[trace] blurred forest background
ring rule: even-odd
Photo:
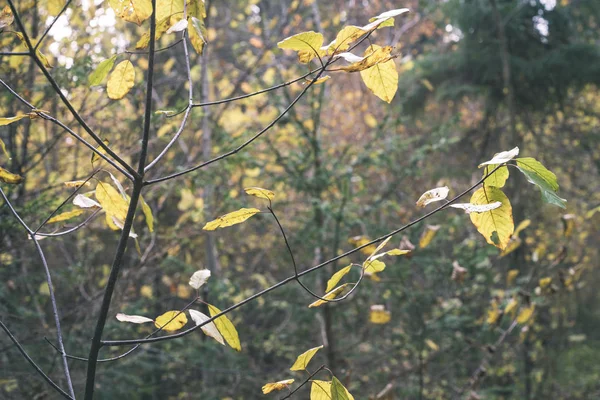
[[[453,196],[477,181],[483,172],[476,166],[498,152],[520,146],[522,156],[535,157],[557,174],[567,210],[543,203],[538,191],[523,178],[512,176],[507,187],[516,223],[525,226],[504,253],[486,243],[461,210],[448,209],[392,240],[394,246],[413,250],[410,256],[394,258],[376,279],[366,279],[348,300],[318,308],[306,308],[313,299],[294,282],[229,314],[241,337],[243,352],[233,352],[198,333],[145,347],[118,361],[98,365],[97,399],[245,399],[282,397],[260,393],[264,382],[306,377],[288,370],[299,353],[324,343],[313,365],[326,364],[358,399],[600,399],[599,221],[600,217],[600,3],[596,0],[408,0],[403,2],[354,0],[207,0],[208,44],[202,57],[190,52],[196,101],[210,101],[251,92],[299,77],[307,71],[292,54],[276,48],[279,40],[310,29],[331,37],[345,24],[361,25],[385,10],[406,7],[412,12],[396,18],[395,27],[373,33],[378,43],[395,46],[401,84],[391,105],[374,97],[355,74],[343,74],[313,88],[274,129],[239,154],[195,173],[151,187],[144,195],[157,220],[151,234],[140,219],[136,224],[141,253],[130,243],[104,336],[113,339],[144,337],[153,328],[119,323],[113,316],[119,312],[152,316],[183,307],[193,295],[187,283],[192,272],[207,267],[213,274],[204,298],[223,309],[293,274],[293,268],[276,224],[269,215],[259,215],[244,224],[214,232],[201,231],[206,221],[238,208],[265,205],[243,193],[245,186],[260,186],[275,191],[274,205],[302,270],[399,227],[423,214],[414,203],[429,188],[448,185]],[[139,72],[132,92],[120,102],[109,101],[103,87],[88,88],[88,75],[103,58],[131,49],[148,27],[117,21],[106,1],[74,1],[40,48],[54,66],[52,74],[84,117],[127,160],[136,160],[143,107],[144,56],[129,54]],[[38,119],[0,127],[0,136],[12,158],[0,154],[2,166],[27,178],[22,185],[2,186],[25,221],[41,223],[70,192],[62,182],[86,178],[93,169],[90,152],[48,121]],[[118,235],[97,218],[75,234],[41,240],[52,271],[68,354],[86,357]],[[55,340],[47,286],[34,246],[4,203],[0,207],[0,317],[45,370],[61,384],[60,356],[44,339]],[[267,94],[192,111],[191,120],[180,139],[151,175],[159,177],[235,147],[269,123],[303,89],[300,83]],[[30,58],[0,57],[0,77],[27,99],[81,132]],[[53,399],[59,397],[34,372],[4,334],[0,334],[0,399]],[[178,110],[188,105],[184,53],[175,46],[156,54],[154,108]],[[32,36],[37,38],[56,14],[56,1],[22,0],[16,3]],[[150,151],[155,156],[175,132],[182,118],[154,115]],[[319,294],[334,271],[366,256],[355,254],[302,279]],[[0,91],[1,117],[27,111],[4,87]],[[509,331],[515,311],[534,304],[533,317]],[[84,386],[86,362],[70,361],[75,387]],[[387,323],[371,323],[370,309],[382,304],[392,317]],[[0,35],[1,51],[20,51],[16,36]],[[101,357],[119,355],[123,348],[104,348]],[[175,35],[164,35],[157,47],[173,44]],[[45,229],[61,229],[77,224],[69,220]],[[502,315],[513,298],[520,305]],[[436,234],[422,240],[432,224]],[[294,398],[308,398],[303,389]]]

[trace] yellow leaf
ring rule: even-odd
[[[141,296],[146,298],[151,299],[153,298],[153,290],[151,286],[149,285],[142,285],[140,289],[140,294]]]
[[[518,302],[515,298],[511,298],[509,301],[506,305],[504,311],[505,314],[509,314],[515,310],[516,310],[517,306],[518,306]]]
[[[172,310],[174,311],[168,311],[161,315],[155,319],[155,326],[169,332],[178,330],[182,328],[187,322],[187,318],[185,313],[178,311]]]
[[[509,171],[507,166],[502,166],[488,177],[486,179],[483,184],[487,186],[492,186],[500,188],[504,186],[506,181],[509,177]],[[483,176],[485,176],[494,170],[498,166],[496,163],[491,165],[486,165],[483,172]]]
[[[383,249],[391,239],[391,236],[381,242],[369,256],[367,260],[373,259],[374,256],[382,249]]]
[[[332,77],[328,75],[324,75],[326,76],[322,76],[316,80],[313,84],[313,85],[317,85],[322,83],[330,79]],[[308,82],[312,81],[309,78]]]
[[[363,236],[356,236],[349,239],[348,240],[349,243],[355,245],[353,246],[358,247],[370,242],[370,241],[367,237]],[[374,254],[377,248],[378,247],[374,245],[370,245],[366,247],[361,249],[360,252],[368,256],[370,256]]]
[[[516,278],[519,274],[519,270],[516,269],[512,269],[508,271],[507,276],[507,286],[508,286],[512,285]]]
[[[140,194],[140,201],[142,208],[143,213],[145,217],[146,223],[150,232],[154,232],[154,219],[151,208],[149,206],[145,201],[143,197]]]
[[[241,351],[241,345],[238,333],[233,323],[229,320],[227,316],[224,315],[214,320],[215,325],[225,340],[229,345],[231,347],[237,351]],[[208,304],[209,312],[211,317],[215,316],[221,312],[218,308],[212,305]]]
[[[352,266],[352,264],[341,269],[332,275],[330,279],[329,279],[327,283],[326,292],[328,292],[332,290],[342,278],[343,277],[351,270]]]
[[[172,16],[183,16],[184,2],[183,0],[156,0],[156,20],[159,21]]]
[[[4,141],[3,142],[1,138],[0,141],[0,146],[5,156],[10,160],[11,158],[9,153],[8,152],[5,144]]]
[[[132,63],[128,60],[126,60],[119,63],[111,73],[110,73],[107,84],[107,93],[109,98],[116,100],[123,98],[130,90],[134,86],[135,74],[135,70]]]
[[[91,185],[89,181],[79,180],[75,181],[70,181],[64,182],[65,186],[68,188],[78,188],[85,185],[85,186],[89,186]]]
[[[301,371],[305,370],[311,360],[318,351],[323,348],[323,345],[310,349],[299,355],[294,363],[290,369],[292,371]]]
[[[241,223],[258,213],[260,213],[260,210],[255,208],[243,208],[241,209],[221,216],[214,220],[207,223],[203,228],[203,230],[214,230],[218,228],[222,228],[230,226]]]
[[[90,74],[88,78],[88,82],[89,86],[99,85],[104,79],[108,74],[114,65],[117,55],[113,55],[113,56],[100,62],[94,71]]]
[[[14,20],[14,17],[11,9],[7,4],[0,13],[0,29],[2,29],[12,24]]]
[[[385,263],[382,262],[378,260],[368,260],[363,263],[363,268],[365,269],[365,273],[367,274],[371,274],[380,272],[384,270],[386,266]]]
[[[391,319],[391,313],[385,309],[384,305],[371,305],[370,310],[369,319],[371,323],[376,324],[387,324]]]
[[[500,311],[496,302],[494,301],[491,308],[487,311],[487,317],[486,321],[489,325],[493,325],[497,322],[501,315]]]
[[[378,47],[371,53],[367,55],[361,60],[353,63],[347,66],[341,67],[340,69],[347,72],[358,72],[372,67],[377,64],[384,63],[394,58],[391,56],[392,46],[387,46],[383,47]]]
[[[313,380],[311,385],[310,400],[331,400],[331,382],[318,380]]]
[[[389,60],[378,64],[364,70],[360,71],[361,77],[366,86],[378,97],[390,104],[394,97],[398,86],[398,73],[396,69],[396,66],[393,60]],[[376,45],[372,45],[366,50],[366,54],[369,54],[382,47]]]
[[[546,277],[539,280],[539,286],[543,289],[547,288],[551,283],[552,282],[552,278],[550,277]]]
[[[275,196],[274,192],[273,192],[269,190],[257,187],[248,187],[250,188],[245,188],[244,191],[249,195],[251,195],[260,198],[269,200],[273,200]]]
[[[126,21],[135,23],[140,26],[142,22],[150,17],[152,13],[152,4],[151,0],[109,0],[109,4],[114,10],[116,15]]]
[[[534,303],[533,305],[532,303],[529,307],[522,309],[518,315],[517,319],[517,323],[522,324],[524,324],[529,321],[532,316],[535,309]]]
[[[21,176],[10,172],[5,169],[1,167],[0,168],[0,181],[10,184],[16,184],[20,183],[23,179]]]
[[[84,210],[82,209],[77,209],[70,211],[66,212],[56,215],[48,220],[47,224],[55,223],[65,221],[83,214]]]
[[[188,0],[188,14],[194,16],[199,19],[203,19],[207,17],[205,6],[205,0]]]
[[[4,126],[20,120],[24,118],[30,117],[30,115],[28,114],[24,114],[20,115],[12,117],[8,117],[0,118],[0,126]]]
[[[308,31],[291,36],[277,43],[279,48],[293,50],[299,52],[300,61],[306,63],[315,57],[324,55],[324,51],[320,50],[323,44],[323,36],[321,33],[317,33],[313,31]]]
[[[294,382],[294,379],[286,379],[288,380],[284,380],[276,382],[268,383],[263,386],[262,389],[263,394],[267,394],[273,391],[279,391],[284,389]]]
[[[472,196],[470,202],[477,205],[483,205],[501,201],[502,206],[487,212],[477,213],[471,213],[470,216],[472,222],[478,230],[485,238],[487,242],[503,250],[507,247],[509,241],[514,231],[514,225],[512,213],[512,208],[509,200],[501,190],[495,187],[482,187],[475,192]]]
[[[425,343],[430,349],[434,351],[438,351],[439,350],[439,346],[433,341],[429,339],[427,339],[426,338]]]
[[[326,293],[323,297],[322,295],[323,299],[319,299],[308,306],[310,308],[312,308],[320,306],[328,302],[327,300],[331,300],[337,297],[348,285],[349,284],[344,284]]]
[[[361,27],[355,26],[349,25],[351,26],[346,26],[341,29],[336,36],[336,39],[328,46],[328,50],[333,53],[347,50],[350,46],[350,44],[358,39],[368,32]]]
[[[66,3],[66,0],[49,0],[47,4],[47,7],[49,14],[54,16],[58,15],[63,8]]]
[[[128,203],[114,187],[108,183],[98,182],[95,192],[96,198],[106,213],[106,222],[112,230],[117,230],[118,226],[114,222],[113,217],[122,223],[126,218],[128,207]]]
[[[439,229],[440,229],[440,225],[427,225],[420,238],[419,243],[420,248],[425,248],[429,245]]]
[[[188,25],[192,27],[188,31],[189,38],[192,45],[198,54],[201,55],[204,47],[207,42],[207,38],[208,34],[204,22],[196,17],[189,17],[189,21]],[[200,0],[201,4],[204,1]]]
[[[49,62],[45,55],[38,49],[37,51],[36,49],[36,55],[46,68],[52,68],[52,66]],[[19,32],[14,32],[17,37],[19,38],[23,45],[27,48],[27,44],[23,35]],[[34,46],[37,45],[35,41],[31,40],[31,44]]]

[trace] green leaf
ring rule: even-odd
[[[524,174],[529,182],[539,187],[541,191],[543,200],[548,203],[556,205],[562,208],[566,208],[566,200],[559,197],[556,193],[559,187],[557,180],[556,175],[550,171],[538,161],[530,157],[525,158],[520,158],[516,159],[518,169]]]
[[[301,371],[306,370],[307,366],[311,360],[318,351],[323,348],[323,345],[310,349],[299,355],[294,363],[290,369],[292,371]]]
[[[108,74],[113,67],[116,59],[117,55],[113,55],[113,56],[100,62],[94,71],[89,75],[88,82],[89,86],[93,86],[101,84]]]
[[[338,379],[334,376],[331,383],[331,396],[332,400],[353,400],[353,397]]]

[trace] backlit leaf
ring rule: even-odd
[[[238,333],[233,323],[229,320],[227,316],[224,315],[214,320],[215,325],[225,340],[229,345],[231,347],[237,351],[241,351],[241,345]],[[208,304],[209,312],[212,317],[222,312],[216,307],[212,305]]]
[[[487,161],[480,164],[479,165],[480,168],[485,165],[493,165],[502,164],[507,162],[511,160],[519,154],[519,147],[512,148],[513,149],[495,154],[492,159]]]
[[[386,46],[384,47],[378,47],[371,53],[367,55],[367,53],[362,59],[347,66],[341,67],[340,69],[347,72],[359,72],[378,64],[387,62],[393,58],[391,54],[392,48],[391,46]]]
[[[377,64],[360,72],[363,81],[368,88],[378,97],[390,104],[394,97],[398,86],[398,73],[396,69],[396,66],[393,60],[391,60]],[[366,55],[371,53],[381,47],[377,45],[371,45],[365,52]]]
[[[331,394],[332,400],[350,400],[350,397],[348,396],[348,392],[347,390],[339,380],[334,376],[332,378],[331,390]]]
[[[269,200],[273,200],[275,196],[274,192],[273,192],[269,190],[257,187],[248,187],[250,188],[245,188],[244,191],[249,195]]]
[[[96,207],[100,208],[102,207],[99,203],[88,197],[82,194],[77,194],[73,200],[73,204],[79,207],[85,208],[89,208]]]
[[[188,26],[188,20],[186,19],[181,19],[176,23],[169,28],[166,32],[168,34],[185,30]]]
[[[0,167],[0,181],[10,184],[18,184],[24,179],[21,176],[10,172],[4,168]]]
[[[300,61],[304,63],[308,62],[315,57],[324,55],[324,51],[320,50],[323,45],[323,36],[321,33],[317,33],[313,31],[308,31],[291,36],[277,43],[279,48],[293,50],[299,52]]]
[[[373,252],[369,255],[368,260],[373,259],[376,254],[387,245],[387,243],[391,240],[391,236],[389,236],[378,245]]]
[[[211,271],[207,269],[202,269],[204,270],[199,270],[195,272],[194,273],[191,277],[189,281],[189,285],[194,289],[198,289],[207,282],[211,275]]]
[[[30,115],[28,114],[24,114],[20,115],[12,117],[8,117],[0,118],[0,126],[4,126],[18,121],[24,118],[30,117]]]
[[[107,83],[107,93],[109,98],[116,100],[123,98],[131,89],[134,85],[135,75],[135,70],[133,64],[128,60],[120,62],[110,74]]]
[[[96,198],[106,213],[106,219],[107,223],[111,229],[116,230],[119,224],[115,224],[113,218],[121,222],[121,224],[125,221],[128,209],[128,203],[114,187],[108,183],[98,182],[95,192]]]
[[[214,323],[210,321],[210,323],[204,325],[200,328],[207,336],[211,337],[221,344],[225,345],[224,339]],[[190,309],[189,312],[192,319],[196,325],[199,325],[210,319],[208,316],[196,310]]]
[[[368,274],[372,274],[380,272],[384,270],[386,266],[385,263],[381,262],[382,261],[371,259],[373,260],[368,260],[363,263],[363,268],[365,269],[365,273]]]
[[[71,211],[66,212],[56,215],[48,220],[47,223],[48,224],[60,222],[68,220],[78,216],[84,213],[84,210],[80,209],[76,209]]]
[[[156,20],[158,21],[174,16],[183,16],[184,5],[184,0],[156,0]],[[186,1],[190,0],[185,0]]]
[[[346,283],[328,292],[323,296],[321,297],[324,299],[319,299],[308,306],[310,308],[318,307],[326,303],[330,300],[335,299],[339,294],[343,292],[348,285],[347,283]]]
[[[310,400],[331,400],[331,382],[318,380],[313,380],[311,385]]]
[[[556,175],[550,171],[538,161],[533,158],[528,157],[526,158],[519,158],[516,160],[518,169],[524,174],[529,182],[539,187],[541,191],[544,201],[558,206],[562,208],[566,208],[566,200],[559,197],[556,193],[559,187],[557,180]]]
[[[509,241],[514,231],[514,225],[512,213],[512,208],[509,200],[501,190],[495,187],[482,187],[473,194],[470,200],[471,204],[482,205],[486,205],[498,202],[502,203],[501,206],[490,211],[479,213],[471,213],[470,216],[472,222],[488,243],[494,245],[502,250],[506,248]]]
[[[113,55],[113,56],[100,62],[94,71],[90,74],[88,78],[88,82],[89,86],[93,86],[101,84],[108,74],[113,67],[116,59],[117,55]]]
[[[150,322],[155,322],[151,319],[143,316],[131,315],[127,315],[122,313],[118,313],[116,316],[117,320],[124,322],[139,324]]]
[[[135,23],[140,26],[142,22],[150,17],[152,13],[152,4],[151,0],[109,0],[109,4],[113,9],[116,15],[126,21]]]
[[[509,177],[509,171],[507,166],[502,166],[485,179],[484,185],[489,186],[494,186],[500,188],[504,186],[506,181]],[[493,165],[486,165],[483,172],[483,176],[485,176],[492,172],[498,165],[491,164]]]
[[[425,229],[422,233],[419,242],[419,247],[422,248],[426,248],[431,242],[440,228],[442,226],[438,225],[426,225]]]
[[[289,387],[289,385],[293,383],[295,379],[286,379],[288,380],[284,380],[276,382],[268,383],[263,386],[262,389],[263,394],[267,394],[272,392],[273,391],[279,391]]]
[[[243,208],[241,209],[221,216],[214,220],[207,223],[203,228],[203,230],[213,230],[230,226],[241,223],[258,213],[260,213],[260,210],[255,208]]]
[[[314,356],[319,350],[323,348],[323,345],[310,349],[299,355],[294,363],[290,369],[292,371],[301,371],[306,370],[309,363]]]
[[[369,321],[374,324],[387,324],[391,319],[391,313],[385,309],[385,305],[372,305],[370,308]]]
[[[198,54],[201,55],[203,51],[204,46],[207,42],[207,32],[203,21],[195,17],[189,17],[191,23],[191,27],[188,31],[189,38],[192,45]]]
[[[424,207],[433,202],[440,201],[446,199],[449,193],[449,188],[446,186],[440,187],[429,190],[422,194],[416,203],[417,207]]]
[[[172,310],[174,311],[168,311],[156,318],[155,323],[156,327],[168,332],[175,331],[181,329],[188,321],[185,313],[178,311]]]
[[[330,279],[329,279],[327,283],[326,292],[328,292],[332,290],[347,273],[351,270],[352,266],[352,264],[341,269],[332,275]]]

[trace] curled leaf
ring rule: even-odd
[[[117,321],[118,320],[122,322],[127,322],[131,323],[140,324],[149,322],[153,322],[153,320],[149,318],[142,316],[133,315],[129,315],[121,313],[116,314]]]
[[[211,337],[221,344],[225,345],[224,339],[214,323],[210,321],[210,323],[204,325],[200,328],[207,336]],[[210,319],[208,316],[196,310],[191,309],[188,310],[193,321],[198,325],[199,325]]]
[[[262,389],[263,394],[267,394],[272,392],[273,391],[279,391],[289,387],[288,386],[294,382],[294,379],[286,379],[288,380],[283,380],[281,381],[268,383],[263,386]]]
[[[424,207],[433,202],[440,201],[446,199],[449,193],[449,188],[446,186],[440,187],[429,190],[422,194],[416,203],[417,207]]]
[[[5,169],[1,167],[0,168],[0,181],[10,184],[18,184],[24,179],[20,175],[12,173]]]
[[[101,205],[97,202],[82,194],[77,194],[73,200],[73,204],[79,207],[84,208],[89,208],[96,207],[101,208]]]
[[[519,149],[520,148],[517,147],[513,148],[513,149],[495,154],[493,158],[487,161],[480,164],[479,165],[480,168],[485,165],[502,164],[507,162],[511,160],[519,154]]]
[[[466,214],[475,213],[480,213],[490,211],[498,208],[502,206],[502,203],[498,201],[499,202],[494,202],[489,204],[485,204],[477,205],[478,204],[465,203],[451,204],[450,207],[456,208],[464,210]]]
[[[243,190],[247,193],[246,194],[260,198],[269,200],[273,200],[275,196],[274,192],[270,190],[257,187],[248,187],[250,188],[246,188]]]
[[[323,296],[323,299],[319,299],[308,306],[310,308],[312,308],[320,306],[328,302],[328,300],[332,300],[336,298],[340,293],[342,293],[349,284],[346,283],[330,291]]]
[[[204,270],[199,270],[195,272],[194,273],[191,277],[189,281],[189,285],[195,289],[198,289],[207,282],[211,275],[211,271],[207,269],[202,269]]]

